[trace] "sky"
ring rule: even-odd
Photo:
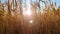
[[[56,0],[57,6],[60,6],[60,0]]]
[[[57,7],[58,6],[60,6],[60,0],[56,0]],[[29,4],[31,2],[28,0],[26,0],[26,3]],[[6,0],[2,0],[3,4]],[[36,0],[32,0],[34,1]]]

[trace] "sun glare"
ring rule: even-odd
[[[26,9],[28,10],[23,9],[24,13],[23,11],[24,16],[27,16],[25,15],[30,16],[31,14],[30,6]]]
[[[26,12],[26,15],[30,16],[31,14],[31,10],[29,8]]]

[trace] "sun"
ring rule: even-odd
[[[31,14],[31,10],[29,8],[26,12],[26,15],[30,16]]]
[[[23,11],[24,16],[30,16],[32,13],[30,7],[30,5],[27,9],[23,9],[24,13]]]

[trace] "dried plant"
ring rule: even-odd
[[[0,0],[0,34],[60,34],[60,8],[58,8],[56,9],[56,6],[57,5],[56,2],[53,3],[53,1],[51,5],[51,0],[49,0],[49,2],[44,0],[36,0],[36,1],[30,0],[30,5],[32,6],[30,7],[31,11],[33,14],[32,14],[32,17],[30,16],[29,17],[26,17],[23,14],[24,11],[23,11],[23,6],[22,5],[23,5],[23,0],[13,0],[10,2],[10,0],[8,0],[4,3],[1,2],[2,0]],[[45,12],[41,13],[42,11],[41,11],[40,1],[43,2],[45,4],[45,9],[42,9]],[[33,19],[33,24],[31,24],[29,23],[29,20]],[[26,6],[27,4],[26,2],[27,2],[27,0],[25,0],[25,6],[24,6],[26,8],[27,11],[27,8],[26,7],[28,7]],[[20,14],[17,14],[18,11],[20,12]],[[29,17],[31,17],[31,19],[28,19]],[[39,12],[37,13],[37,11]],[[12,9],[12,8],[14,8]],[[38,9],[40,9],[38,10]],[[5,5],[5,6],[4,6]],[[26,18],[27,18],[27,19]]]

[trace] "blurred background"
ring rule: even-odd
[[[0,0],[0,34],[60,34],[60,1],[58,0]]]

